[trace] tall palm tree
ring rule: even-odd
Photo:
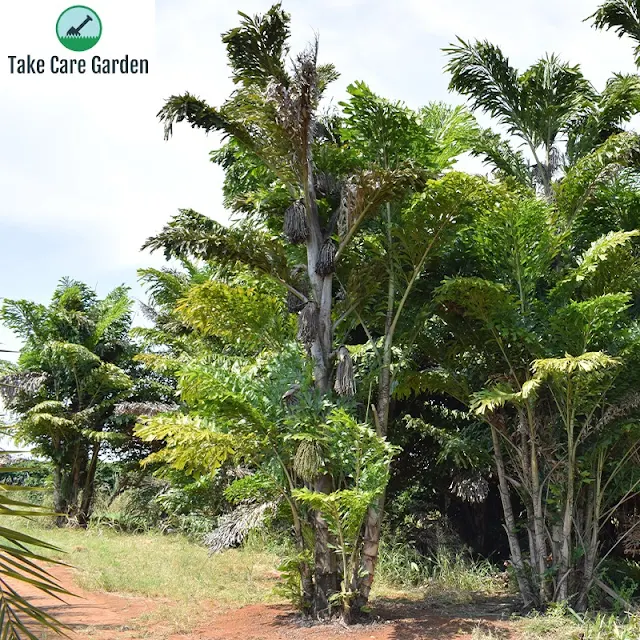
[[[184,211],[146,243],[145,248],[164,250],[166,256],[216,261],[227,266],[240,266],[276,281],[293,298],[295,311],[299,316],[299,337],[313,366],[315,387],[321,394],[330,395],[338,366],[334,340],[333,313],[335,270],[367,218],[373,216],[382,204],[420,181],[421,173],[409,167],[355,169],[348,165],[319,170],[318,145],[332,135],[319,110],[324,89],[338,75],[332,65],[319,65],[317,41],[297,56],[292,65],[288,64],[289,17],[277,3],[264,16],[242,16],[241,25],[223,35],[236,89],[219,110],[190,94],[169,97],[159,114],[168,138],[176,122],[184,121],[206,132],[221,131],[233,149],[256,158],[273,179],[269,190],[280,184],[284,197],[278,208],[284,238],[276,236],[256,214],[230,229],[192,211]],[[330,612],[330,596],[339,591],[339,578],[326,522],[318,513],[314,523],[316,542],[313,611],[322,616]],[[336,485],[328,473],[316,480],[316,491],[331,492]],[[292,258],[303,267],[305,277],[301,278]]]

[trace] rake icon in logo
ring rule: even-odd
[[[91,16],[87,14],[86,19],[77,27],[72,27],[67,31],[66,36],[80,36],[80,32],[85,25],[94,19]]]

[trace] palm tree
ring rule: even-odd
[[[170,137],[175,122],[185,121],[206,132],[221,131],[231,146],[227,149],[255,158],[272,179],[270,187],[280,186],[279,219],[287,242],[273,233],[255,213],[230,229],[192,211],[183,211],[144,247],[164,250],[166,256],[217,261],[227,267],[242,267],[277,282],[289,296],[299,320],[299,336],[313,365],[315,387],[321,394],[330,395],[337,366],[333,324],[334,278],[335,268],[368,216],[378,211],[380,205],[419,181],[419,175],[410,167],[357,169],[347,163],[321,172],[316,152],[319,141],[329,147],[334,134],[318,110],[325,89],[338,76],[333,66],[317,64],[318,41],[298,55],[291,66],[287,65],[290,17],[276,4],[263,16],[250,17],[241,13],[242,25],[223,34],[236,90],[219,110],[190,94],[170,97],[158,115],[165,126],[165,136]],[[315,516],[316,554],[314,613],[321,616],[330,611],[330,595],[339,592],[338,574],[327,524],[319,513]],[[335,484],[329,473],[315,481],[316,491],[331,492]],[[297,265],[290,263],[293,255],[306,272],[302,279]]]
[[[476,144],[475,153],[483,156],[502,173],[531,188],[540,187],[545,198],[550,199],[553,193],[554,178],[611,136],[621,132],[625,123],[640,110],[640,77],[633,75],[617,75],[610,79],[602,93],[597,92],[581,72],[579,66],[572,66],[553,55],[545,56],[521,74],[512,66],[499,47],[486,41],[467,42],[461,40],[444,51],[450,57],[446,68],[452,75],[449,87],[470,98],[472,109],[486,112],[506,128],[506,133],[522,142],[532,161],[528,160],[525,154],[495,133],[487,130],[480,135]]]
[[[45,611],[33,605],[20,594],[15,582],[26,584],[35,587],[44,593],[57,599],[71,594],[58,583],[53,576],[41,566],[42,562],[62,564],[43,555],[47,551],[62,551],[50,544],[14,528],[3,526],[0,531],[0,637],[4,640],[39,640],[40,636],[34,633],[33,625],[59,633],[69,628]],[[27,518],[53,516],[48,509],[24,501],[13,495],[20,492],[22,487],[2,483],[0,487],[0,518]],[[0,473],[9,473],[16,468],[2,464],[0,468]]]
[[[126,288],[118,287],[101,300],[84,284],[64,278],[58,286],[48,307],[25,300],[4,300],[0,316],[5,325],[16,333],[24,342],[17,365],[6,364],[0,382],[0,390],[7,407],[19,417],[12,431],[17,440],[34,446],[36,451],[52,460],[54,467],[54,509],[59,515],[58,522],[63,525],[69,516],[76,517],[81,525],[86,525],[91,509],[97,464],[103,444],[120,435],[106,428],[116,404],[127,396],[134,382],[120,366],[132,356],[128,333],[131,321],[131,302]]]

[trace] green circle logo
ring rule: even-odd
[[[102,32],[102,26],[100,18],[93,10],[88,7],[80,5],[76,5],[68,8],[59,16],[56,26],[56,30],[57,36],[62,45],[71,50],[78,52],[87,51],[97,44],[100,39]]]

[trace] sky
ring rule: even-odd
[[[156,115],[168,96],[189,91],[219,106],[232,89],[220,34],[238,24],[237,10],[250,14],[266,12],[271,0],[83,0],[102,17],[103,36],[93,50],[80,55],[63,49],[55,37],[55,22],[70,0],[21,0],[4,3],[0,31],[0,298],[24,298],[46,303],[60,277],[69,276],[95,287],[100,295],[125,282],[137,298],[145,297],[136,277],[137,268],[162,265],[162,257],[140,252],[141,244],[181,208],[191,208],[222,222],[228,220],[221,199],[222,171],[210,162],[207,154],[219,144],[217,138],[178,124],[172,139],[166,143]],[[465,100],[448,92],[442,49],[456,39],[486,39],[499,45],[517,68],[525,68],[549,51],[579,65],[599,90],[613,72],[635,72],[631,43],[610,33],[597,32],[584,19],[596,10],[598,0],[456,0],[452,2],[429,0],[283,0],[283,7],[292,14],[292,51],[299,50],[318,32],[321,62],[333,62],[342,75],[328,94],[335,103],[344,98],[348,83],[364,79],[376,93],[415,107],[437,99],[459,104]],[[8,55],[49,58],[53,55],[91,59],[93,55],[143,57],[149,59],[150,75],[10,75]],[[7,330],[0,328],[0,344],[13,349],[20,344]]]

